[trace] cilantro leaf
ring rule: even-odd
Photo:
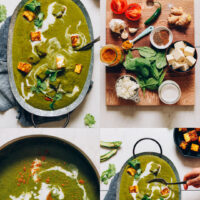
[[[53,109],[54,111],[54,105],[56,102],[57,101],[61,100],[63,95],[61,93],[57,93],[53,98],[53,102],[49,105],[52,111]]]
[[[85,125],[89,127],[89,128],[93,128],[92,127],[96,122],[94,116],[90,114],[86,114],[86,117],[85,115],[84,121]]]
[[[144,200],[150,200],[152,199],[147,196],[148,195],[143,195],[145,196],[141,199]]]
[[[116,169],[114,164],[109,164],[109,166],[108,170],[104,171],[101,176],[100,178],[101,180],[104,184],[108,184],[108,180],[113,177],[116,173]]]
[[[7,11],[5,6],[4,5],[0,5],[0,23],[4,21],[6,19],[7,15]]]
[[[34,20],[35,27],[36,25],[38,28],[42,27],[43,23],[44,15],[41,11],[38,15],[37,19]]]
[[[41,3],[36,1],[38,0],[34,0],[30,3],[25,5],[25,9],[35,13],[37,13],[35,14],[39,13],[41,4],[39,4]]]
[[[132,160],[134,161],[129,161],[128,164],[133,168],[136,170],[138,170],[140,167],[140,162],[137,160]]]
[[[56,81],[57,75],[60,71],[63,71],[61,70],[48,70],[44,73],[48,76],[49,76],[50,81],[52,82]]]

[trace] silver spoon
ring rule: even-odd
[[[100,35],[99,37],[95,39],[91,42],[79,49],[76,50],[78,51],[83,51],[91,49],[94,44],[99,41],[100,41]]]
[[[169,183],[165,181],[165,180],[161,178],[156,178],[158,179],[153,179],[147,182],[150,183],[157,182],[161,183],[165,185],[173,185],[186,184],[187,182],[188,181],[181,182]]]

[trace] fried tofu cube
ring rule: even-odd
[[[75,67],[74,73],[75,72],[77,73],[80,74],[83,66],[81,65],[83,64],[77,64]]]
[[[30,22],[34,20],[36,16],[35,15],[33,12],[26,10],[25,12],[24,10],[23,17],[25,18]]]
[[[200,132],[200,128],[196,128],[194,129],[198,132]]]
[[[41,41],[41,32],[39,31],[37,32],[31,32],[31,41]]]
[[[139,191],[137,184],[136,186],[130,186],[129,189],[129,193],[138,193]]]
[[[80,45],[80,39],[79,35],[72,35],[71,38],[72,47],[74,48]]]
[[[18,70],[19,70],[27,74],[31,71],[32,67],[32,65],[28,63],[23,62],[19,62],[18,66]]]
[[[179,132],[187,132],[187,128],[179,128]]]
[[[184,134],[184,136],[185,142],[190,143],[188,142],[193,142],[198,140],[198,136],[196,130],[193,130],[189,132]]]
[[[198,142],[200,145],[200,137],[199,135]]]
[[[57,69],[60,69],[64,67],[65,65],[65,60],[64,56],[57,56],[56,59],[56,65]]]
[[[195,152],[198,152],[199,150],[199,145],[195,144],[192,144],[191,146],[191,150]]]
[[[132,176],[134,176],[136,174],[136,170],[135,169],[130,167],[130,168],[127,169],[127,173],[128,173]]]
[[[187,142],[183,141],[182,141],[180,145],[179,144],[180,148],[182,148],[184,150],[187,148],[188,144]]]
[[[161,191],[161,195],[164,196],[169,194],[170,192],[169,188],[167,187],[162,190]]]

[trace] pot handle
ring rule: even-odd
[[[133,148],[133,156],[136,157],[136,155],[135,151],[136,147],[138,144],[139,143],[145,140],[150,140],[154,142],[159,146],[160,150],[160,157],[162,157],[163,153],[162,147],[161,147],[160,143],[156,140],[152,138],[145,138],[138,140],[135,144]]]
[[[66,128],[70,120],[70,113],[68,113],[66,117],[66,120],[63,126],[63,128]],[[31,114],[31,120],[33,124],[34,128],[38,128],[38,124],[36,122],[34,118],[35,115]]]

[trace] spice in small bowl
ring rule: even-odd
[[[181,94],[181,90],[178,84],[175,82],[171,80],[167,80],[169,81],[165,81],[160,85],[159,89],[158,93],[159,91],[159,97],[162,102],[166,104],[171,105],[175,104],[180,100]]]
[[[132,76],[128,75],[123,75],[125,76],[121,76],[117,81],[115,87],[118,98],[119,97],[126,100],[131,100],[137,103],[139,103],[140,100],[138,91],[140,87],[136,79]]]
[[[151,44],[156,48],[159,49],[164,49],[168,48],[171,44],[173,40],[173,35],[171,31],[166,27],[158,27],[152,31],[150,37]]]

